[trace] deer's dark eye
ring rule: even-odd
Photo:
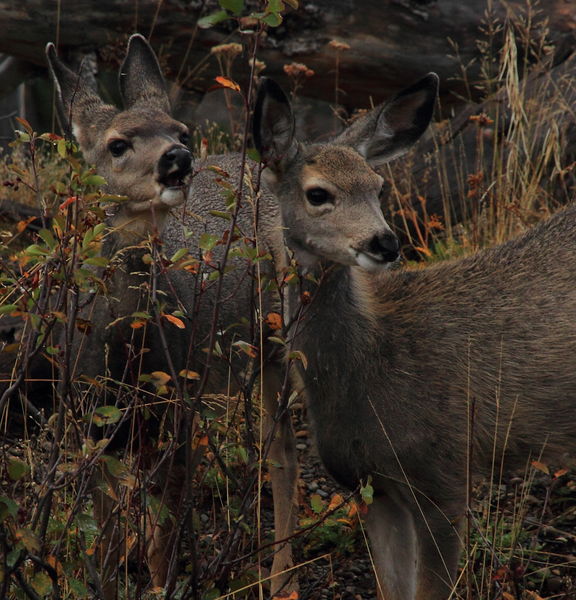
[[[318,187],[316,188],[312,188],[306,191],[306,196],[309,203],[314,206],[319,206],[334,201],[334,198],[332,194],[323,188]]]
[[[109,142],[108,147],[109,152],[115,157],[119,157],[123,155],[128,149],[130,145],[127,141],[120,139],[116,139]]]
[[[180,133],[179,138],[180,143],[186,146],[188,145],[190,140],[190,136],[189,133],[185,132],[181,132],[183,133]]]

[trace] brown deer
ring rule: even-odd
[[[124,111],[107,104],[58,58],[53,44],[47,45],[47,58],[56,88],[60,122],[72,131],[86,159],[107,180],[107,191],[127,198],[109,218],[111,228],[103,240],[103,255],[112,259],[113,273],[107,282],[108,292],[83,301],[82,318],[92,323],[91,333],[79,336],[73,343],[73,379],[117,381],[119,386],[101,386],[93,405],[115,405],[130,409],[124,412],[128,417],[138,404],[138,374],[161,370],[177,378],[184,368],[209,373],[204,392],[234,391],[242,385],[244,362],[232,356],[231,362],[203,352],[215,333],[222,347],[228,349],[236,338],[246,339],[241,318],[258,326],[264,320],[254,296],[255,283],[241,258],[230,256],[227,264],[236,267],[225,275],[224,290],[204,279],[210,270],[200,262],[196,275],[184,270],[163,271],[158,266],[153,274],[142,257],[150,251],[141,244],[149,235],[158,237],[166,257],[185,247],[197,257],[199,237],[206,232],[220,237],[231,228],[230,222],[212,215],[211,210],[224,208],[222,179],[239,182],[242,166],[237,157],[210,157],[204,164],[196,163],[192,193],[187,192],[192,166],[187,127],[170,116],[170,105],[160,67],[152,49],[141,35],[131,36],[119,78]],[[185,459],[178,456],[191,447],[191,417],[184,403],[176,401],[168,412],[163,401],[147,408],[157,417],[141,424],[135,416],[129,438],[109,430],[102,434],[119,447],[148,438],[147,423],[173,427],[179,448],[176,460],[166,458],[170,453],[154,453],[146,475],[160,492],[157,498],[170,510],[171,518],[149,515],[147,553],[153,586],[173,585],[177,532],[183,511],[183,499],[190,475],[182,471]],[[261,377],[270,441],[269,457],[275,512],[275,539],[289,538],[295,526],[296,470],[295,446],[286,407],[279,407],[278,399],[283,387],[282,361],[277,360],[267,364]],[[236,213],[235,228],[245,234],[258,236],[263,252],[270,252],[280,273],[286,262],[279,210],[271,194],[262,194],[258,219],[253,202],[245,201]],[[120,539],[112,504],[101,478],[94,477],[94,506],[105,531],[101,554],[101,593],[107,600],[116,596]],[[167,314],[180,308],[185,330],[150,320],[144,329],[133,330],[126,318],[138,311],[152,310],[151,289]],[[290,544],[278,545],[272,565],[272,593],[286,586],[292,564]],[[211,264],[223,262],[224,249],[221,244],[212,250]],[[258,166],[253,163],[245,168],[245,177],[255,176]],[[274,300],[268,295],[263,298],[264,316]],[[204,167],[217,166],[217,173]]]
[[[371,110],[329,144],[300,145],[294,138],[294,120],[288,99],[274,82],[265,80],[259,92],[254,119],[254,135],[260,155],[267,164],[266,181],[280,203],[287,244],[307,271],[312,301],[300,307],[291,335],[292,347],[307,356],[298,376],[308,396],[320,455],[332,477],[352,490],[371,479],[375,494],[366,522],[375,565],[380,597],[386,600],[439,600],[448,598],[454,585],[461,545],[460,534],[466,510],[467,478],[489,475],[493,466],[513,468],[544,455],[557,457],[576,448],[576,210],[570,207],[516,239],[470,257],[416,270],[388,270],[398,257],[398,244],[379,209],[380,178],[373,168],[404,153],[426,129],[431,118],[437,91],[437,77],[432,73],[388,103]]]

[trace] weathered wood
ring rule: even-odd
[[[461,63],[466,65],[478,57],[479,28],[483,22],[505,19],[507,14],[514,20],[522,21],[527,0],[493,1],[493,17],[487,17],[488,0],[347,0],[301,0],[299,9],[288,14],[280,28],[270,30],[258,56],[268,64],[266,73],[287,87],[282,65],[292,61],[304,62],[316,73],[306,82],[304,94],[330,101],[335,98],[335,71],[336,51],[327,44],[333,39],[349,44],[351,49],[341,52],[339,72],[340,100],[350,107],[367,105],[371,99],[378,102],[431,69],[440,74],[445,98],[452,91],[464,92],[461,82],[453,78],[459,73]],[[186,3],[175,0],[140,0],[128,3],[123,0],[81,0],[63,3],[59,14],[57,2],[0,0],[0,51],[36,64],[44,64],[43,48],[48,41],[56,41],[63,50],[98,51],[100,62],[115,70],[119,53],[130,33],[138,31],[148,36],[161,54],[163,64],[173,80],[184,80],[187,87],[206,90],[219,72],[216,60],[208,55],[210,48],[224,41],[239,40],[232,21],[208,30],[196,30],[201,5],[205,5],[202,14],[208,14],[218,7],[216,0]],[[566,0],[548,0],[538,8],[548,19],[552,39],[576,29],[576,7]],[[201,74],[188,75],[203,60],[206,68]],[[469,69],[472,84],[478,73],[478,63]],[[246,2],[253,9],[261,4],[255,0]],[[235,75],[242,81],[242,69],[235,69]]]
[[[423,218],[423,198],[427,215],[437,214],[444,222],[455,224],[478,215],[493,198],[513,209],[515,205],[527,210],[526,218],[530,218],[529,212],[572,202],[576,189],[576,52],[560,64],[549,70],[544,63],[524,81],[519,81],[517,88],[505,86],[482,103],[472,103],[465,107],[451,120],[438,125],[430,136],[419,144],[408,157],[381,172],[387,181],[383,197],[388,199],[387,211],[399,232],[407,230],[404,218],[398,211],[398,207],[413,207]],[[533,200],[528,207],[526,198]]]

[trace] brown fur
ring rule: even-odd
[[[571,362],[576,350],[576,207],[571,207],[512,242],[469,257],[414,271],[387,271],[382,263],[394,259],[386,222],[373,216],[374,188],[370,165],[343,144],[357,149],[371,166],[398,155],[424,131],[432,112],[436,79],[430,75],[383,107],[377,107],[329,146],[301,149],[293,139],[289,104],[275,88],[261,102],[256,124],[261,155],[270,162],[275,190],[281,206],[288,244],[305,257],[312,302],[302,307],[292,333],[292,347],[307,356],[307,366],[299,371],[298,379],[307,392],[320,454],[327,469],[340,483],[353,489],[371,479],[375,494],[366,522],[376,569],[380,597],[389,600],[446,600],[454,584],[460,550],[460,533],[466,508],[468,467],[473,478],[526,464],[530,460],[576,452],[576,373]],[[325,189],[336,196],[319,205],[306,206],[306,182],[313,167],[316,186],[326,179]],[[319,170],[314,152],[330,158]]]
[[[217,298],[215,284],[199,290],[203,274],[195,275],[179,269],[158,274],[156,281],[164,311],[183,310],[185,330],[168,325],[163,339],[154,323],[137,331],[130,328],[126,318],[136,311],[150,310],[151,267],[141,259],[148,250],[139,244],[151,234],[159,237],[167,257],[186,246],[195,257],[199,237],[206,232],[222,237],[230,223],[211,215],[211,211],[224,209],[222,187],[215,181],[222,176],[207,169],[212,165],[228,173],[233,184],[241,179],[239,157],[209,157],[205,163],[194,164],[194,185],[190,194],[185,187],[167,189],[160,174],[170,151],[186,152],[180,138],[188,128],[168,115],[169,105],[157,60],[144,38],[132,35],[121,71],[121,87],[126,106],[123,112],[104,103],[58,60],[50,44],[47,53],[59,97],[61,119],[70,123],[86,159],[107,179],[109,192],[127,197],[110,216],[111,229],[104,238],[103,255],[113,259],[115,267],[106,295],[96,295],[80,315],[93,324],[91,335],[78,335],[74,342],[75,378],[118,380],[126,386],[103,388],[96,402],[121,405],[130,413],[141,399],[125,390],[139,389],[138,374],[158,370],[179,373],[183,368],[202,372],[207,360],[206,348],[217,300],[219,304],[218,330],[223,332],[218,341],[227,349],[237,339],[251,339],[249,326],[238,322],[255,320],[253,280],[246,272],[246,260],[231,257],[228,264],[236,268],[227,275],[223,297]],[[177,549],[178,530],[189,473],[182,474],[182,460],[193,418],[187,406],[176,399],[168,411],[163,402],[147,408],[158,417],[148,421],[154,426],[173,427],[175,441],[182,446],[173,463],[149,448],[150,472],[157,472],[157,487],[163,492],[159,498],[173,515],[160,523],[154,514],[147,515],[147,560],[154,586],[168,586],[168,595],[176,578],[169,568]],[[280,363],[266,365],[263,381],[267,433],[272,437],[269,454],[275,510],[276,539],[285,539],[295,527],[296,467],[294,440],[286,413],[278,415],[278,399],[284,379]],[[286,263],[279,209],[270,194],[262,194],[258,219],[247,186],[237,223],[240,230],[258,235],[262,250],[272,254],[280,271]],[[115,530],[110,498],[101,491],[101,480],[94,478],[94,503],[104,529],[100,570],[104,598],[115,598],[121,534]],[[243,360],[234,355],[232,364],[213,356],[206,392],[235,391],[241,383]],[[273,560],[271,588],[274,594],[291,580],[292,557],[290,544],[280,544]],[[112,443],[118,446],[136,445],[138,436],[122,438],[117,432]],[[129,149],[115,157],[109,144],[124,140]],[[256,178],[257,165],[247,164],[244,176]],[[262,301],[266,313],[276,300],[267,294]],[[213,261],[223,260],[222,245],[213,250]],[[241,379],[230,382],[230,372]],[[297,583],[291,582],[287,588],[294,590]]]

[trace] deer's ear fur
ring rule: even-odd
[[[163,75],[156,55],[145,38],[139,34],[135,34],[130,37],[125,58],[121,66],[119,76],[119,85],[125,109],[130,108],[136,104],[141,103],[157,108],[169,114],[170,110],[170,104]]]
[[[273,172],[282,171],[295,157],[298,151],[298,144],[295,138],[295,124],[290,102],[278,84],[269,78],[262,78],[258,91],[253,120],[253,131],[254,141],[261,158]]]
[[[55,86],[57,112],[60,124],[66,134],[73,134],[81,144],[87,135],[89,127],[98,127],[100,132],[118,111],[113,106],[105,104],[82,77],[82,63],[79,73],[75,73],[65,65],[57,56],[55,46],[49,42],[46,47],[46,55],[50,73]]]
[[[438,91],[439,77],[434,73],[430,73],[413,85],[403,90],[389,102],[378,106],[356,121],[333,141],[334,143],[353,147],[364,156],[371,166],[376,167],[402,155],[420,138],[427,128],[431,120]]]

